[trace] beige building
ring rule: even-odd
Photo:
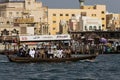
[[[55,34],[59,33],[60,30],[58,29],[60,29],[59,26],[60,21],[63,20],[67,22],[69,22],[70,19],[74,16],[78,15],[91,17],[95,17],[101,20],[102,20],[102,30],[106,30],[106,6],[104,5],[97,5],[93,6],[81,6],[80,9],[48,9],[48,18],[49,28],[50,34]]]
[[[12,29],[16,28],[15,29],[19,27],[19,34],[24,34],[31,33],[26,30],[28,30],[27,27],[34,27],[35,33],[33,34],[42,34],[44,33],[41,33],[45,31],[46,33],[45,34],[48,34],[48,30],[47,17],[47,7],[43,7],[42,2],[38,2],[35,0],[16,0],[18,1],[14,0],[2,0],[4,1],[0,2],[0,17],[4,20],[0,20],[0,28],[1,26],[0,30],[1,30],[5,29],[9,31],[10,30],[6,27],[4,27],[4,25],[6,26],[6,24],[9,25],[9,28],[14,28]],[[36,31],[37,30],[39,31]],[[37,32],[39,33],[36,33]]]
[[[116,31],[120,30],[120,14],[119,14],[109,13],[111,14],[107,14],[106,17],[106,25],[108,30],[113,30],[111,31],[116,30]]]
[[[34,27],[34,31],[32,31],[33,33],[38,35],[47,34],[58,34],[62,32],[62,33],[66,34],[69,28],[69,24],[68,24],[71,18],[77,15],[92,17],[95,17],[101,20],[102,20],[102,30],[106,30],[106,7],[105,5],[101,5],[89,6],[83,5],[84,1],[85,0],[79,0],[82,1],[82,6],[80,6],[80,9],[48,9],[48,7],[44,7],[42,4],[42,2],[38,2],[35,0],[16,0],[18,1],[12,0],[2,0],[4,1],[0,3],[0,17],[4,18],[6,20],[0,21],[1,30],[7,29],[9,31],[7,28],[4,28],[3,24],[8,24],[9,26],[9,28],[13,28],[12,30],[16,29],[19,30],[19,34],[26,34],[31,35],[27,27]],[[60,25],[63,23],[64,21],[64,25]],[[49,24],[49,28],[48,26]],[[15,27],[16,26],[18,27]],[[64,26],[66,27],[63,27]]]
[[[12,0],[14,1],[11,0],[9,0],[3,3],[0,3],[0,17],[4,17],[7,18],[7,17],[11,18],[24,17],[32,17],[30,16],[34,17],[34,22],[40,22],[40,18],[41,18],[41,22],[46,22],[47,20],[46,12],[47,8],[48,7],[43,7],[42,2],[38,2],[35,0],[22,0],[24,1],[20,0],[18,1]]]

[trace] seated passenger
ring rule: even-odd
[[[58,51],[58,58],[63,58],[63,51],[64,50],[60,49]]]
[[[63,57],[66,57],[67,53],[67,51],[66,47],[63,51]]]
[[[53,54],[54,58],[57,58],[58,52],[57,54],[57,49],[55,47],[53,50]]]
[[[33,58],[34,58],[35,52],[34,48],[33,50],[32,48],[29,52],[29,55]]]
[[[50,47],[48,51],[48,58],[53,58],[53,49],[52,51]]]
[[[45,52],[44,48],[41,48],[40,51],[40,57],[42,58],[46,58]]]
[[[21,57],[25,57],[26,51],[22,48],[20,48],[18,54],[17,55]]]
[[[67,50],[66,57],[70,58],[71,56],[71,50],[68,48]]]
[[[39,53],[39,49],[38,47],[35,51],[35,56],[36,58],[39,57],[40,51]]]

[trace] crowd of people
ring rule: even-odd
[[[74,41],[73,45],[72,43],[72,48],[74,52],[78,53],[87,54],[93,54],[97,53],[102,54],[111,52],[115,53],[113,52],[117,53],[115,52],[120,52],[120,41],[116,42],[117,41],[108,41],[105,43],[100,42],[96,44],[96,43],[93,42],[95,41],[84,43],[85,42]]]
[[[33,47],[34,48],[29,48],[28,45],[24,45],[19,49],[18,56],[25,57],[27,56],[28,58],[28,56],[34,58],[38,57],[43,58],[60,58],[67,57],[71,57],[71,54],[77,53],[82,54],[94,54],[99,53],[97,54],[102,54],[110,52],[120,52],[120,42],[110,42],[95,44],[94,42],[92,43],[89,42],[86,44],[82,42],[74,41],[75,42],[71,42],[71,47],[69,44],[65,49],[65,47],[63,44],[62,46],[55,44],[49,44],[49,46],[47,46],[44,44],[43,43],[41,47],[39,46],[35,48]]]
[[[39,58],[37,57],[42,58],[58,58],[71,57],[71,49],[69,48],[59,48],[55,47],[51,48],[53,47],[45,48],[30,48],[32,49],[28,48],[28,45],[24,45],[26,46],[23,46],[19,49],[18,56],[25,57]]]

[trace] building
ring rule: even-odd
[[[94,31],[98,30],[101,31],[102,29],[102,21],[100,19],[92,17],[83,16],[77,15],[79,16],[72,17],[70,21],[69,22],[69,31],[76,31],[74,32],[83,31]]]
[[[7,17],[11,18],[24,17],[22,16],[26,17],[30,17],[30,16],[34,17],[34,22],[40,22],[40,18],[41,18],[41,22],[46,22],[47,21],[47,17],[45,13],[48,13],[46,11],[47,7],[43,7],[42,2],[39,2],[35,0],[2,0],[5,2],[1,2],[0,5],[0,17]]]
[[[106,25],[108,30],[116,31],[120,31],[120,14],[108,13],[110,14],[106,14]]]
[[[35,0],[2,0],[0,3],[0,17],[6,20],[0,20],[1,31],[2,30],[4,30],[5,29],[9,31],[10,32],[12,32],[8,30],[10,29],[3,27],[7,25],[5,24],[9,25],[9,28],[11,28],[15,29],[19,27],[19,34],[23,34],[32,35],[30,34],[29,33],[31,32],[27,33],[29,32],[27,31],[31,31],[26,28],[29,27],[33,27],[35,31],[34,30],[32,34],[44,34],[48,34],[47,14],[47,9],[48,9],[47,7],[43,7],[42,2],[39,2]],[[38,33],[36,33],[37,31],[35,30],[38,30]],[[43,33],[44,32],[46,33]]]
[[[49,31],[50,34],[55,34],[59,33],[60,29],[59,31],[59,24],[61,20],[63,20],[67,22],[69,22],[70,19],[75,16],[78,15],[84,16],[97,18],[102,21],[102,30],[106,30],[106,6],[105,5],[101,5],[89,6],[84,5],[79,7],[81,8],[79,9],[49,9],[48,7],[48,17]]]
[[[69,21],[69,31],[76,31],[74,32],[80,31],[80,26],[81,28],[80,23],[80,15],[79,15],[72,17]]]
[[[80,17],[80,31],[93,31],[100,30],[101,32],[102,28],[102,21],[100,19],[92,17],[88,17],[84,16],[82,17]]]
[[[9,27],[14,29],[18,28],[19,34],[25,35],[24,34],[30,35],[34,35],[33,34],[37,35],[50,34],[57,34],[62,33],[66,34],[68,30],[67,30],[69,26],[68,24],[72,17],[79,15],[84,16],[97,18],[101,20],[102,22],[102,30],[106,30],[106,6],[104,5],[98,5],[90,6],[84,5],[84,0],[79,0],[80,2],[80,9],[51,9],[42,5],[42,2],[39,2],[35,0],[2,0],[0,3],[0,17],[4,18],[6,21],[7,22],[2,22],[0,21],[2,24],[0,25],[3,31],[5,28],[8,32],[9,30],[6,28],[2,27],[3,25],[3,23],[8,24],[8,25],[11,24]],[[33,27],[34,29],[35,30],[31,32],[33,33],[31,34],[30,33],[27,27]],[[65,26],[64,28],[62,24],[61,26],[61,22],[63,23],[64,21],[64,26]],[[62,31],[65,30],[67,31]]]

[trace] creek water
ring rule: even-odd
[[[5,55],[0,55],[0,80],[120,80],[120,54],[108,54],[106,55],[99,55],[96,59],[92,61],[84,60],[76,62],[60,63],[19,63],[9,62],[9,61]]]

